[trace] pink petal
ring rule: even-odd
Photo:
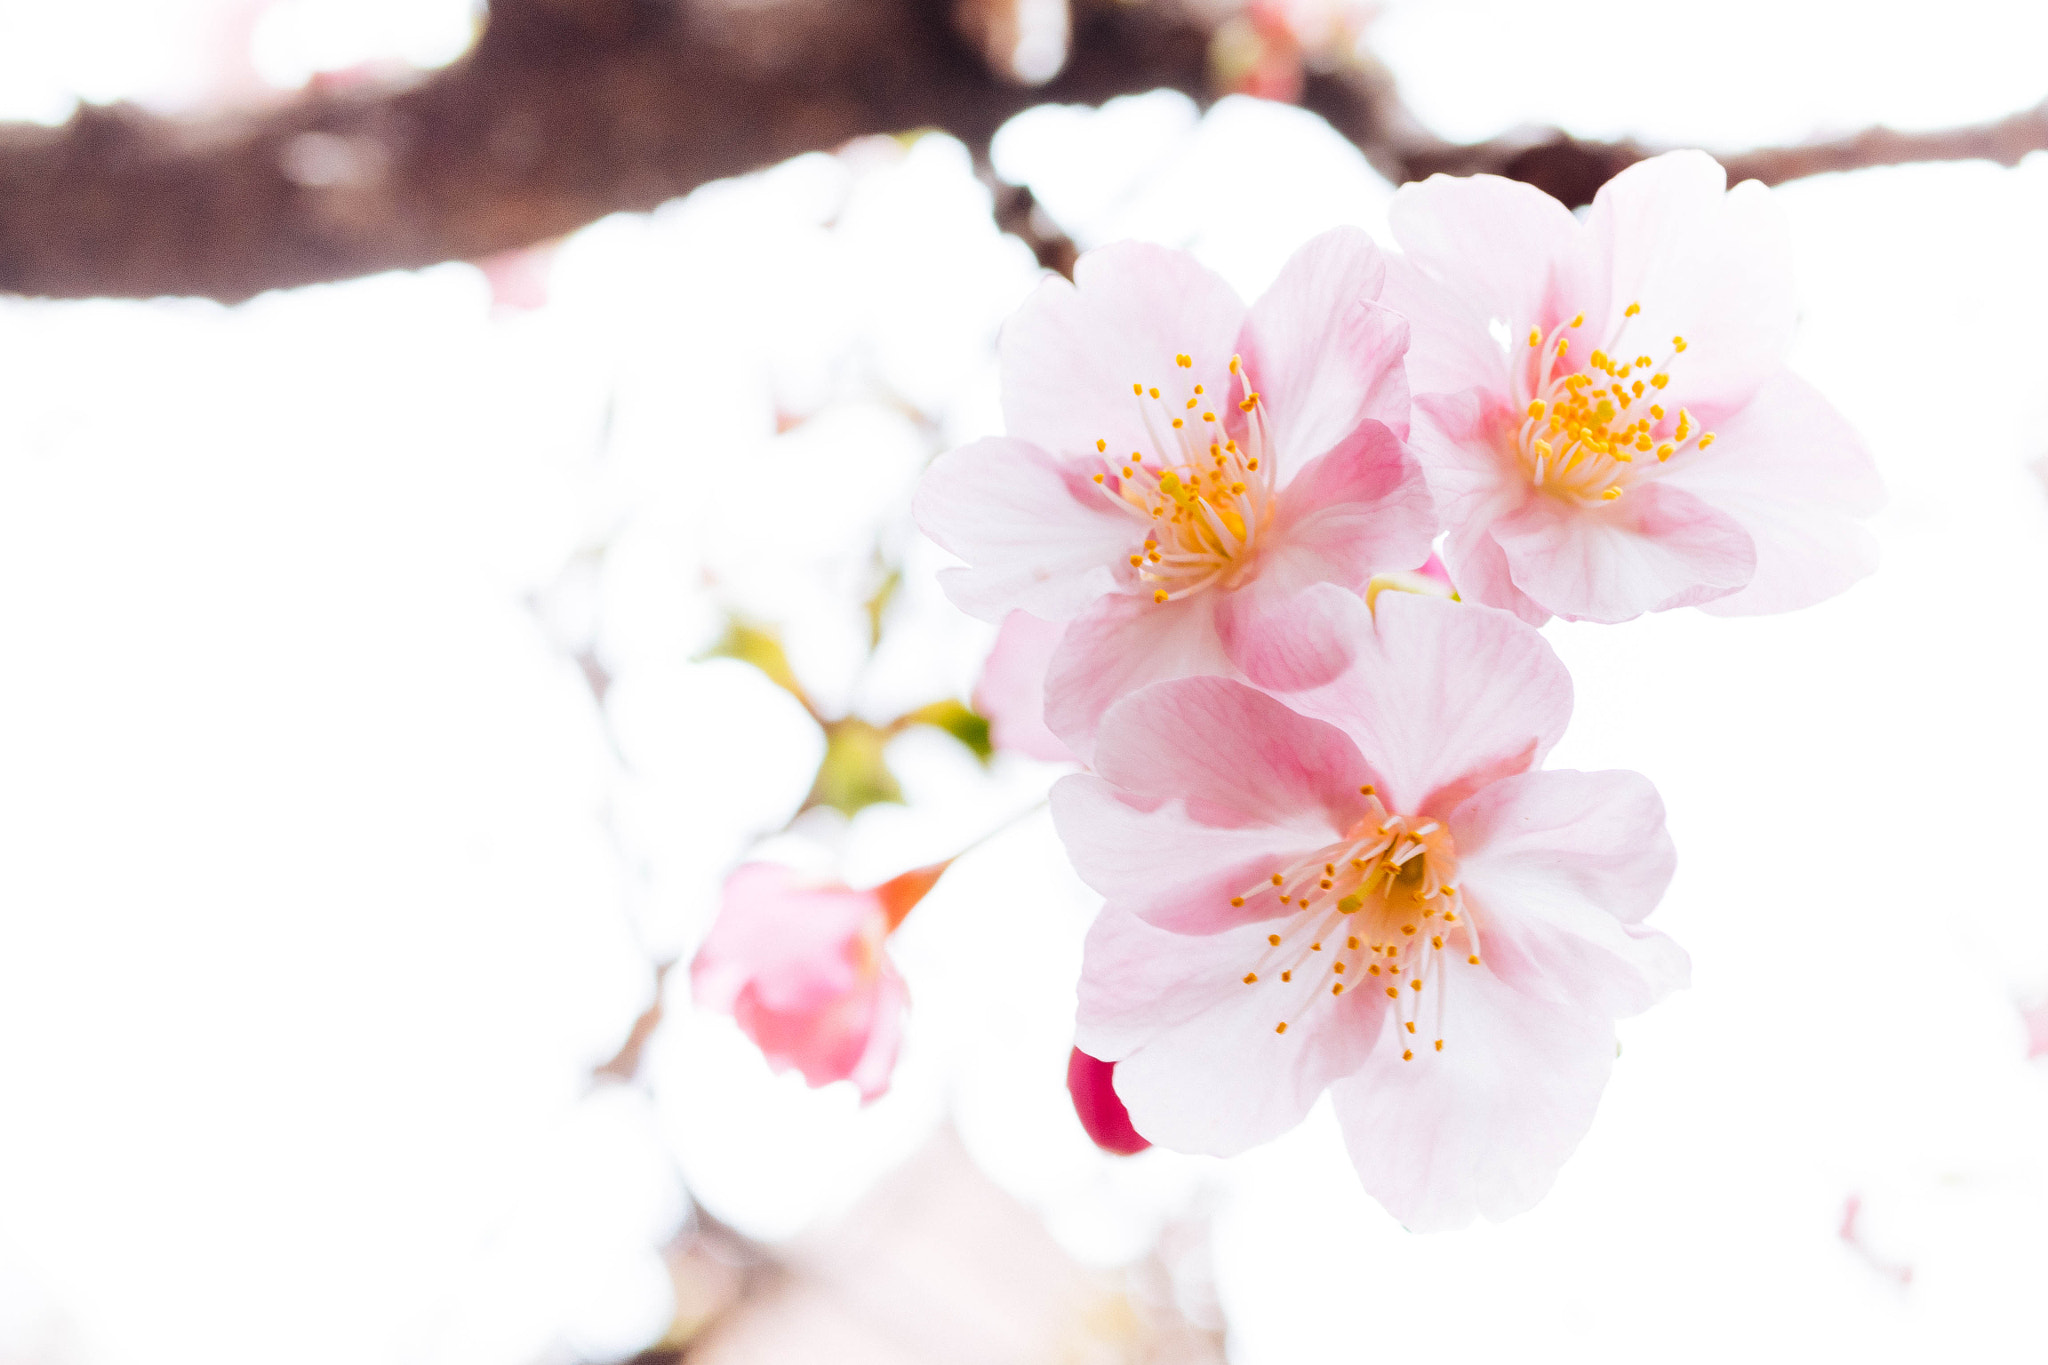
[[[1612,273],[1611,314],[1588,313],[1617,325],[1628,303],[1642,304],[1627,335],[1652,356],[1668,355],[1670,337],[1683,334],[1689,349],[1671,363],[1672,393],[1694,409],[1744,402],[1778,368],[1791,338],[1796,315],[1791,245],[1783,214],[1763,186],[1751,182],[1725,193],[1725,171],[1710,157],[1699,151],[1676,151],[1625,168],[1599,191],[1585,221],[1590,243]]]
[[[1414,1061],[1402,1061],[1398,1046],[1381,1047],[1357,1072],[1332,1087],[1333,1106],[1365,1189],[1411,1231],[1455,1230],[1479,1215],[1497,1221],[1525,1211],[1541,1198],[1590,1125],[1614,1059],[1613,1023],[1602,1014],[1523,996],[1480,969],[1452,974],[1445,1004],[1445,1050],[1418,1049]]]
[[[1488,522],[1474,522],[1454,534],[1445,542],[1445,554],[1462,600],[1506,610],[1527,624],[1538,627],[1550,620],[1553,614],[1535,602],[1515,584],[1506,554],[1491,532]]]
[[[1582,230],[1563,204],[1526,184],[1491,176],[1456,178],[1438,175],[1402,188],[1393,199],[1389,222],[1405,255],[1390,265],[1382,302],[1409,317],[1413,328],[1407,364],[1409,382],[1415,393],[1449,393],[1476,386],[1504,390],[1508,375],[1507,348],[1490,332],[1490,322],[1511,326],[1549,325],[1559,311],[1605,308],[1604,283],[1582,266]]]
[[[1089,1138],[1103,1150],[1120,1155],[1130,1155],[1148,1149],[1151,1145],[1133,1126],[1123,1102],[1116,1094],[1113,1083],[1115,1064],[1098,1060],[1077,1047],[1071,1050],[1067,1078],[1067,1084],[1077,1116]]]
[[[1078,1045],[1091,1054],[1117,1061],[1115,1085],[1138,1132],[1157,1144],[1183,1152],[1230,1155],[1270,1139],[1298,1123],[1329,1083],[1359,1067],[1378,1033],[1383,1004],[1378,994],[1361,990],[1318,1002],[1306,1017],[1270,981],[1248,984],[1242,978],[1266,949],[1264,929],[1256,924],[1213,935],[1180,936],[1108,906],[1098,918],[1086,946],[1077,1023]],[[1279,1009],[1294,1009],[1299,1023],[1284,1034],[1275,1031]]]
[[[792,868],[768,863],[749,863],[735,870],[725,882],[720,913],[692,963],[693,990],[700,1006],[728,1011],[742,989],[755,982],[775,1009],[795,1009],[836,997],[853,988],[855,972],[849,956],[851,944],[881,911],[873,896],[839,886],[811,884]]]
[[[1217,677],[1194,677],[1154,686],[1124,700],[1109,713],[1100,732],[1094,766],[1099,777],[1136,796],[1181,799],[1206,812],[1208,823],[1288,825],[1303,819],[1335,833],[1356,819],[1365,808],[1356,787],[1368,777],[1357,750],[1338,728],[1297,713],[1273,698],[1240,683]]]
[[[1568,619],[1617,623],[1647,612],[1697,604],[1724,596],[1748,583],[1754,571],[1757,552],[1741,524],[1689,492],[1656,478],[1633,483],[1619,500],[1592,508],[1542,495],[1526,500],[1516,512],[1494,522],[1490,532],[1505,554],[1515,584],[1539,606]]]
[[[1238,342],[1250,382],[1264,397],[1266,431],[1284,472],[1337,446],[1364,420],[1378,421],[1406,435],[1409,399],[1403,360],[1409,330],[1404,318],[1376,304],[1385,276],[1384,258],[1364,230],[1342,226],[1315,237],[1292,256],[1268,291],[1254,304]]]
[[[1044,724],[1044,684],[1051,659],[1064,628],[1017,610],[1005,618],[985,663],[972,700],[975,710],[990,722],[990,739],[995,748],[1052,763],[1072,760],[1070,751]]]
[[[1336,840],[1367,808],[1358,789],[1373,773],[1338,729],[1295,713],[1263,693],[1220,678],[1191,678],[1147,688],[1118,704],[1105,720],[1095,756],[1097,776],[1075,775],[1056,785],[1052,799],[1055,824],[1080,876],[1115,905],[1185,932],[1207,932],[1282,911],[1262,896],[1237,909],[1229,900],[1266,879],[1276,866]]]
[[[1742,408],[1715,423],[1717,442],[1707,451],[1688,451],[1662,481],[1693,493],[1742,525],[1755,545],[1757,566],[1748,586],[1702,605],[1704,610],[1725,616],[1794,610],[1834,596],[1876,568],[1876,541],[1860,520],[1880,508],[1885,494],[1870,456],[1856,433],[1819,392],[1790,372],[1781,370]]]
[[[1418,396],[1411,445],[1423,467],[1440,515],[1449,532],[1443,555],[1462,599],[1510,611],[1531,625],[1542,625],[1551,615],[1516,587],[1505,555],[1491,534],[1494,523],[1509,516],[1539,494],[1515,468],[1512,456],[1497,449],[1498,433],[1509,426],[1504,397],[1473,388],[1460,393]]]
[[[1084,474],[1025,441],[995,437],[942,455],[927,471],[914,498],[913,513],[920,528],[935,542],[968,562],[966,567],[943,570],[938,577],[949,597],[963,610],[992,623],[1019,609],[1054,623],[1068,620],[1118,585],[1130,549],[1143,534],[1128,514],[1116,506]]]
[[[909,1006],[907,987],[893,965],[885,964],[874,985],[865,1045],[846,1076],[855,1086],[865,1103],[870,1103],[887,1092],[905,1032],[904,1022]],[[806,1071],[806,1078],[813,1085],[820,1084]]]
[[[1273,693],[1309,692],[1332,683],[1355,663],[1358,653],[1357,620],[1351,604],[1361,600],[1358,593],[1328,582],[1313,585],[1295,594],[1245,592],[1235,595],[1227,611],[1219,612],[1218,627],[1231,661],[1253,685]]]
[[[1181,802],[1123,792],[1091,775],[1075,774],[1056,783],[1050,800],[1055,825],[1080,878],[1116,908],[1187,934],[1203,934],[1286,913],[1271,893],[1247,896],[1244,907],[1233,907],[1230,900],[1266,883],[1271,871],[1335,840],[1335,831],[1311,812],[1272,822],[1245,822],[1227,811],[1200,808],[1201,819]]]
[[[1489,785],[1452,811],[1448,821],[1458,852],[1460,894],[1482,930],[1484,962],[1504,982],[1526,994],[1615,1016],[1637,1013],[1688,981],[1688,955],[1667,937],[1640,924],[1668,887],[1676,862],[1660,799],[1648,780],[1632,772],[1527,772]]]
[[[1216,618],[1219,596],[1213,592],[1163,604],[1135,595],[1107,596],[1070,624],[1055,652],[1046,679],[1045,721],[1081,762],[1090,762],[1096,729],[1107,709],[1119,699],[1151,683],[1183,677],[1228,675],[1232,669],[1218,636]]]
[[[1389,428],[1371,420],[1355,428],[1338,447],[1312,462],[1282,491],[1274,520],[1259,556],[1256,579],[1222,596],[1217,609],[1217,627],[1224,649],[1238,667],[1265,685],[1297,690],[1327,681],[1349,656],[1348,647],[1313,658],[1301,652],[1302,636],[1278,629],[1277,605],[1317,583],[1333,583],[1360,592],[1379,572],[1411,568],[1427,556],[1436,531],[1434,506],[1419,468]]]
[[[1309,463],[1280,493],[1271,530],[1272,542],[1259,558],[1259,577],[1290,593],[1322,580],[1361,590],[1376,572],[1413,567],[1427,557],[1438,528],[1433,499],[1420,467],[1391,429],[1374,420],[1355,426],[1331,451]]]
[[[1189,353],[1202,372],[1223,376],[1245,316],[1244,305],[1230,287],[1184,252],[1142,243],[1119,243],[1083,254],[1076,265],[1074,285],[1050,276],[1003,327],[999,346],[1006,431],[1064,457],[1092,456],[1100,438],[1118,455],[1153,447],[1131,385],[1155,385],[1175,373],[1175,355]]]
[[[2044,998],[2020,1007],[2021,1019],[2027,1035],[2027,1057],[2032,1060],[2048,1055],[2048,998]]]
[[[1443,816],[1481,786],[1533,766],[1561,735],[1570,716],[1570,676],[1538,632],[1503,612],[1414,593],[1383,593],[1373,609],[1327,590],[1303,596],[1316,612],[1300,611],[1303,632],[1333,621],[1358,644],[1355,661],[1345,673],[1325,687],[1285,695],[1289,707],[1341,728],[1375,770],[1388,809],[1405,814]]]

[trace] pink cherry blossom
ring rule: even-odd
[[[908,992],[884,949],[885,940],[943,872],[946,864],[916,869],[866,891],[808,881],[791,867],[753,862],[737,868],[727,879],[720,914],[690,967],[693,993],[699,1007],[730,1013],[777,1070],[797,1069],[813,1087],[849,1079],[868,1102],[887,1091],[902,1035]]]
[[[1018,610],[1006,616],[984,665],[973,699],[975,710],[990,722],[990,740],[995,748],[1050,762],[1072,761],[1072,753],[1046,726],[1044,718],[1044,691],[1047,669],[1063,632],[1061,627]]]
[[[1114,1064],[1093,1057],[1076,1047],[1070,1054],[1067,1083],[1077,1116],[1085,1132],[1098,1147],[1117,1155],[1132,1155],[1153,1145],[1133,1128],[1127,1110],[1113,1087]]]
[[[1782,362],[1795,322],[1789,238],[1777,204],[1756,181],[1726,189],[1724,170],[1703,152],[1675,152],[1635,164],[1604,186],[1583,221],[1536,188],[1496,177],[1433,177],[1396,195],[1391,226],[1406,255],[1391,264],[1384,300],[1409,317],[1413,330],[1407,371],[1416,396],[1414,442],[1450,533],[1444,554],[1463,595],[1539,623],[1551,616],[1610,622],[1689,604],[1727,615],[1788,611],[1835,595],[1875,567],[1875,543],[1862,523],[1884,496],[1869,455],[1840,415]]]
[[[1092,774],[1069,775],[1053,791],[1054,820],[1079,872],[1107,901],[1088,938],[1080,995],[1077,1045],[1116,1066],[1115,1085],[1139,1134],[1177,1150],[1228,1156],[1294,1126],[1327,1088],[1365,1188],[1407,1226],[1423,1231],[1516,1214],[1539,1199],[1590,1123],[1615,1054],[1613,1019],[1642,1010],[1687,979],[1685,953],[1643,922],[1669,882],[1675,862],[1656,791],[1637,773],[1539,770],[1571,710],[1570,678],[1538,633],[1504,613],[1429,595],[1387,591],[1371,611],[1349,593],[1324,588],[1287,610],[1289,634],[1336,627],[1351,657],[1331,682],[1280,700],[1230,679],[1196,678],[1156,684],[1118,703],[1102,721]]]
[[[1249,310],[1226,284],[1183,252],[1133,242],[1083,255],[1072,283],[1050,278],[1005,326],[1000,348],[1007,435],[955,450],[934,463],[918,493],[914,512],[925,533],[967,562],[942,574],[943,587],[961,608],[993,622],[1018,609],[1067,628],[1046,680],[1046,723],[1084,761],[1099,716],[1116,697],[1163,678],[1232,672],[1232,654],[1257,647],[1269,606],[1323,580],[1361,590],[1376,571],[1422,563],[1437,525],[1425,481],[1404,446],[1409,402],[1401,365],[1407,326],[1375,301],[1384,280],[1384,260],[1361,231],[1341,228],[1312,240],[1289,261],[1272,287]]]

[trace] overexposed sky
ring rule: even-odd
[[[2048,497],[2041,482],[2048,159],[1835,176],[1779,190],[1799,245],[1803,314],[1794,360],[1865,432],[1891,489],[1880,574],[1834,604],[1779,620],[1672,614],[1620,627],[1552,627],[1580,699],[1556,765],[1639,768],[1664,792],[1682,865],[1659,919],[1695,956],[1694,988],[1634,1022],[1596,1127],[1543,1206],[1503,1227],[1412,1238],[1359,1193],[1327,1116],[1238,1161],[1100,1157],[1078,1133],[1061,1087],[1081,932],[1092,906],[1038,818],[964,860],[896,940],[916,1008],[896,1092],[872,1108],[771,1075],[729,1022],[676,1011],[650,1053],[651,1099],[586,1084],[648,998],[647,955],[689,951],[725,867],[802,800],[818,753],[792,702],[738,663],[694,663],[728,605],[780,623],[818,696],[877,718],[968,686],[986,639],[930,582],[943,557],[907,527],[909,487],[932,447],[994,427],[993,331],[1035,281],[1029,253],[994,232],[960,147],[930,138],[800,161],[575,235],[551,259],[545,308],[495,311],[482,272],[464,264],[265,296],[249,304],[0,302],[0,1228],[0,1360],[502,1365],[636,1350],[667,1320],[655,1246],[690,1189],[743,1229],[780,1237],[848,1204],[950,1113],[978,1161],[1089,1261],[1115,1262],[1195,1199],[1218,1208],[1219,1280],[1244,1365],[1429,1353],[1431,1359],[2035,1359],[2048,1189],[2048,1067],[2026,1061],[2013,998],[2048,989],[2048,900],[2038,888]],[[2039,6],[1644,5],[1399,0],[1378,32],[1418,111],[1451,136],[1537,120],[1730,146],[1885,119],[1914,127],[1985,116],[2038,100]],[[996,156],[1087,243],[1133,235],[1188,245],[1250,294],[1301,240],[1338,221],[1382,229],[1388,188],[1312,117],[1240,99],[1208,115],[1159,95],[1016,120]],[[468,4],[230,6],[0,3],[0,115],[61,119],[74,97],[191,106],[235,69],[276,87],[362,60],[446,61],[473,22]],[[985,777],[949,742],[923,733],[893,750],[912,804],[809,833],[855,882],[943,854],[1036,800],[1054,770],[1009,761]],[[909,571],[890,642],[864,665],[857,610],[877,529]],[[601,714],[561,650],[588,641],[618,679]],[[1836,1235],[1853,1194],[1873,1257],[1914,1268],[1906,1289]]]

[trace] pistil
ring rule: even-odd
[[[1307,1013],[1355,989],[1379,989],[1386,996],[1405,1060],[1412,1060],[1425,1035],[1419,1032],[1425,1001],[1433,1005],[1433,1025],[1427,1037],[1431,1051],[1443,1051],[1444,992],[1450,960],[1461,955],[1472,966],[1480,963],[1478,931],[1452,884],[1457,858],[1448,831],[1433,817],[1390,814],[1370,784],[1360,790],[1368,798],[1368,812],[1341,841],[1270,874],[1266,882],[1232,898],[1233,908],[1271,897],[1292,913],[1285,927],[1267,934],[1267,949],[1242,978],[1247,986],[1277,982],[1284,1000],[1276,1002],[1276,1033],[1284,1034]]]

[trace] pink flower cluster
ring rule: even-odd
[[[1614,1023],[1686,983],[1686,954],[1646,923],[1676,865],[1658,794],[1639,774],[1543,770],[1572,709],[1569,675],[1534,628],[1552,616],[1610,622],[1689,604],[1728,614],[1794,609],[1836,593],[1872,568],[1872,542],[1859,521],[1881,498],[1870,460],[1840,417],[1782,363],[1794,319],[1785,232],[1762,186],[1735,187],[1705,155],[1681,152],[1636,165],[1605,187],[1584,219],[1518,182],[1437,177],[1396,196],[1394,257],[1350,229],[1316,238],[1251,307],[1184,253],[1126,244],[1084,255],[1072,283],[1050,279],[1011,321],[1000,341],[1007,434],[948,454],[929,471],[915,509],[925,532],[964,561],[943,584],[958,606],[1006,627],[982,691],[997,705],[1042,695],[1042,715],[997,718],[1047,758],[1046,729],[1084,768],[1054,788],[1054,820],[1078,871],[1106,899],[1084,957],[1076,1055],[1109,1063],[1132,1134],[1177,1150],[1230,1155],[1288,1130],[1328,1091],[1366,1188],[1410,1228],[1433,1229],[1515,1214],[1538,1200],[1590,1123],[1615,1053]],[[1085,1122],[1128,1148],[1086,1068],[1074,1088]],[[1419,567],[1456,583],[1453,601]]]
[[[1609,623],[1688,604],[1727,614],[1785,611],[1835,594],[1873,567],[1872,541],[1860,523],[1882,496],[1869,458],[1838,414],[1782,364],[1794,317],[1785,233],[1769,195],[1695,152],[1632,166],[1604,188],[1584,217],[1513,181],[1435,177],[1396,196],[1393,256],[1350,228],[1311,240],[1251,306],[1184,252],[1127,243],[1084,254],[1072,282],[1050,278],[1007,324],[1000,343],[1006,434],[946,454],[927,472],[914,506],[923,531],[963,562],[941,576],[954,603],[1003,629],[976,698],[999,746],[1081,767],[1053,788],[1053,820],[1078,871],[1106,900],[1087,941],[1070,1087],[1087,1131],[1109,1149],[1235,1153],[1290,1129],[1328,1091],[1365,1187],[1408,1227],[1430,1230],[1519,1213],[1540,1198],[1589,1125],[1615,1054],[1614,1023],[1687,982],[1686,954],[1646,923],[1676,866],[1658,794],[1639,774],[1543,769],[1571,714],[1572,681],[1536,628],[1553,616]],[[879,902],[840,889],[801,909],[779,882],[747,914],[762,961],[805,940],[833,945],[822,968],[730,972],[719,930],[698,961],[699,997],[734,1012],[773,1058],[877,1093],[894,1047],[902,988],[880,955]]]

